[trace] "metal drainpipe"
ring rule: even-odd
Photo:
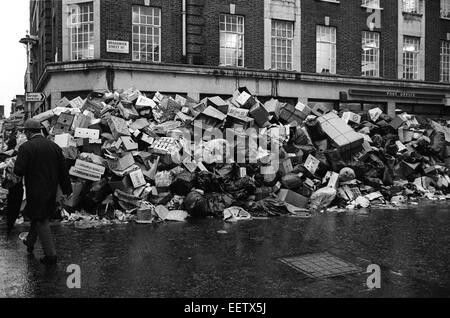
[[[182,0],[182,29],[183,27],[182,34],[182,41],[183,51],[183,55],[185,58],[187,54],[186,41],[186,0]]]

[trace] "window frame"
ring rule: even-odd
[[[245,17],[241,15],[221,13],[219,16],[219,66],[226,66],[237,67],[241,68],[245,67]],[[233,36],[236,37],[235,43],[235,47],[227,45],[227,38],[233,38]],[[234,51],[231,56],[227,55],[227,51]],[[232,30],[235,25],[235,31]],[[235,19],[235,24],[233,20],[233,19]],[[242,64],[240,66],[240,60]],[[236,60],[233,62],[231,61]]]
[[[403,66],[402,79],[411,80],[418,80],[419,74],[419,57],[421,45],[421,38],[413,36],[403,36],[403,45],[402,60]],[[410,51],[406,50],[407,44],[415,46],[415,51]],[[413,67],[413,72],[406,72],[407,68]],[[413,41],[412,40],[417,41],[417,47]],[[408,75],[413,75],[411,79]],[[411,63],[406,63],[408,61]],[[410,40],[409,42],[408,44],[408,40]]]
[[[294,35],[294,22],[290,21],[276,19],[272,19],[271,24],[271,68],[275,70],[292,71],[293,67],[293,57]],[[284,48],[286,52],[285,54],[278,54],[278,48],[279,46],[283,52]],[[287,27],[277,31],[277,26],[283,25]],[[284,30],[287,36],[279,35],[278,32],[283,33]],[[278,56],[284,57],[286,59],[279,61]],[[278,46],[280,40],[283,45],[284,40],[286,45]],[[278,67],[280,63],[284,65],[282,67]],[[288,36],[290,31],[290,37]]]
[[[69,49],[69,57],[71,61],[76,61],[94,59],[95,55],[95,8],[94,1],[89,2],[72,3],[67,6],[68,10],[68,27]],[[87,12],[82,11],[83,7],[88,7]],[[88,20],[82,20],[82,16],[87,16]],[[77,40],[74,42],[74,35]],[[83,48],[84,44],[88,48]]]
[[[328,53],[328,58],[330,70],[328,68],[329,74],[337,74],[337,44],[336,46],[337,38],[337,28],[332,26],[318,25],[316,27],[316,73],[322,74],[324,69],[323,67],[321,71],[319,71],[319,56],[320,47],[326,47],[327,44],[330,49]],[[327,30],[331,31],[322,33],[330,36],[330,41],[319,41],[319,35],[320,29]],[[334,43],[333,41],[334,38]]]
[[[162,10],[158,7],[151,7],[139,5],[132,5],[132,41],[131,45],[132,61],[144,62],[159,63],[161,62],[162,45]],[[142,13],[143,9],[152,11],[148,14]],[[138,22],[135,22],[135,15],[136,13],[138,18]],[[145,22],[143,24],[140,20],[144,18]],[[154,52],[156,47],[158,48],[158,52]],[[142,37],[145,37],[145,42],[142,41]],[[148,23],[149,18],[153,23]],[[156,37],[159,42],[154,42]],[[137,27],[138,32],[134,32]],[[148,50],[149,45],[152,50]],[[138,9],[137,14],[134,10]],[[135,50],[136,46],[140,49]],[[158,24],[153,22],[157,20]],[[142,32],[143,29],[147,32]]]
[[[402,12],[404,13],[411,14],[415,14],[420,15],[423,13],[422,10],[422,4],[421,0],[402,0]],[[414,3],[414,5],[410,5],[413,3]],[[410,6],[410,8],[407,7]]]
[[[440,18],[445,19],[450,19],[450,0],[440,0]]]
[[[361,76],[368,77],[380,77],[380,49],[381,45],[380,34],[381,33],[369,31],[362,31],[362,49],[361,72]],[[367,71],[363,71],[363,67],[372,62],[366,58],[369,56],[375,57],[375,74],[373,75],[367,74],[367,72],[371,72],[374,70]],[[376,44],[376,47],[366,45],[367,41],[371,40],[373,39]],[[368,48],[369,50],[373,50],[377,53],[374,55],[366,54],[365,48]],[[374,37],[366,38],[365,35],[374,35]],[[363,63],[366,62],[366,64]]]
[[[441,40],[440,45],[440,82],[446,83],[450,83],[450,41],[445,40]]]

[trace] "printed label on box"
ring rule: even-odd
[[[75,131],[75,138],[92,139],[96,140],[100,138],[100,132],[99,130],[83,128],[76,128]]]

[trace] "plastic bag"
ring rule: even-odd
[[[173,194],[186,196],[184,195],[186,195],[193,189],[195,181],[195,175],[189,172],[185,171],[177,175],[170,186],[170,190]]]
[[[278,199],[269,197],[264,199],[257,202],[250,202],[248,209],[249,213],[253,216],[260,217],[273,217],[277,216],[286,215],[290,213],[288,209],[284,203]]]
[[[328,188],[322,188],[312,194],[311,199],[310,208],[314,210],[320,210],[325,209],[330,206],[334,199],[336,198],[337,192],[335,189],[326,187]]]
[[[197,174],[196,187],[195,185],[196,188],[204,191],[205,193],[218,192],[220,191],[220,186],[216,178],[212,173],[204,171],[202,171]]]
[[[346,167],[347,168],[343,168],[339,173],[339,180],[342,182],[347,182],[356,179],[356,175],[354,170],[350,168]]]
[[[223,215],[224,220],[228,222],[236,222],[242,220],[246,220],[251,219],[251,215],[241,207],[231,207],[229,208],[224,210]]]
[[[191,191],[187,196],[184,201],[184,209],[188,212],[190,216],[198,218],[204,217],[208,217],[209,211],[208,203],[202,194],[197,191]]]
[[[209,212],[214,215],[217,216],[221,216],[224,210],[232,206],[234,202],[233,198],[228,195],[220,193],[211,193],[204,196],[207,202]]]
[[[255,193],[256,189],[255,185],[253,181],[250,177],[246,176],[246,177],[238,179],[239,180],[225,182],[224,187],[225,191],[232,195],[236,200],[242,200],[246,199],[249,195],[251,195]]]
[[[301,188],[303,183],[301,177],[296,174],[287,174],[286,176],[282,177],[281,182],[283,188],[286,189],[291,190],[295,190]]]

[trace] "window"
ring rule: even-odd
[[[443,41],[441,42],[440,63],[440,81],[443,82],[450,82],[450,41]]]
[[[86,2],[88,3],[77,4],[69,6],[69,24],[70,52],[71,60],[94,59],[94,11],[93,2]]]
[[[220,64],[226,66],[231,66],[244,67],[244,17],[235,15],[221,14],[220,17]]]
[[[404,36],[403,47],[403,79],[411,79],[415,80],[418,79],[418,57],[420,49],[420,38],[408,36]]]
[[[379,76],[380,40],[379,33],[373,32],[363,32],[362,37],[362,76],[368,76],[377,77]]]
[[[443,18],[450,18],[450,0],[441,0],[440,4],[441,4],[440,16]]]
[[[330,27],[322,26],[318,25],[317,28],[317,37],[316,60],[316,72],[319,73],[325,72],[327,73],[336,74],[336,27]]]
[[[293,23],[291,22],[276,20],[272,20],[272,69],[283,70],[292,70],[292,58],[293,36]]]
[[[362,0],[362,6],[368,7],[371,8],[380,8],[380,0]]]
[[[158,8],[138,6],[133,6],[132,19],[133,23],[132,30],[132,57],[134,61],[160,62],[161,50],[161,10]]]
[[[421,13],[420,6],[420,0],[403,0],[403,12],[412,13],[418,14]]]

